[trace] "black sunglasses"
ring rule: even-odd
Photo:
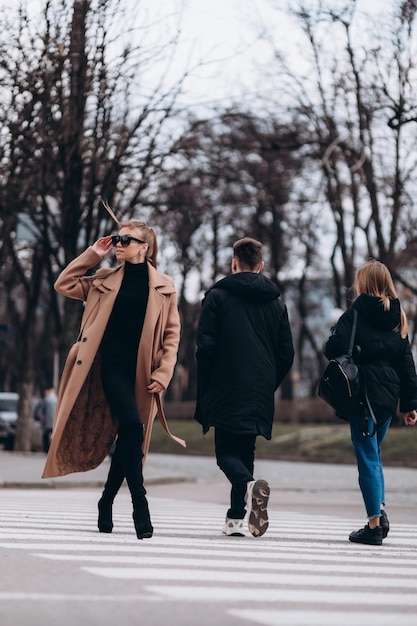
[[[143,244],[147,242],[144,241],[139,239],[132,236],[126,235],[113,235],[112,237],[111,235],[112,245],[115,246],[119,243],[123,246],[121,247],[128,247],[132,240],[139,243]]]

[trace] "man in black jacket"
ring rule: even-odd
[[[270,491],[268,483],[264,480],[253,480],[256,437],[260,435],[271,440],[274,411],[274,393],[292,366],[294,350],[286,306],[281,302],[279,289],[271,280],[263,275],[262,243],[247,237],[236,242],[233,247],[232,275],[217,282],[205,295],[197,333],[198,396],[195,418],[202,425],[205,434],[212,425],[215,429],[215,449],[217,464],[231,483],[231,499],[223,534],[244,536],[243,520],[248,509],[248,528],[254,537],[263,535],[268,527],[267,507]]]

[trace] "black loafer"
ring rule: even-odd
[[[349,540],[352,542],[365,544],[372,545],[382,545],[383,535],[383,530],[381,526],[371,529],[368,524],[365,527],[357,531],[352,532],[349,537]]]

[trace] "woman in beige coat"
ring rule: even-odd
[[[98,525],[100,532],[112,532],[112,501],[126,477],[133,503],[133,519],[138,539],[151,537],[153,533],[142,475],[143,460],[148,450],[153,421],[157,413],[167,433],[185,447],[184,442],[170,433],[163,414],[160,396],[170,382],[176,361],[180,332],[175,286],[172,279],[156,270],[157,243],[155,232],[142,222],[133,220],[120,225],[118,235],[102,237],[66,267],[57,279],[55,287],[59,293],[85,302],[79,337],[69,353],[61,380],[52,438],[43,476],[44,478],[93,469],[105,459],[117,434],[117,441],[104,491],[98,505],[99,511]],[[96,266],[114,247],[120,265],[112,269],[102,268],[89,277],[85,275],[88,270]]]

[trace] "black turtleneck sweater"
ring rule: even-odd
[[[103,360],[109,365],[121,364],[128,367],[136,367],[137,353],[145,316],[149,292],[147,263],[133,264],[125,261],[124,275],[102,342],[101,351]]]

